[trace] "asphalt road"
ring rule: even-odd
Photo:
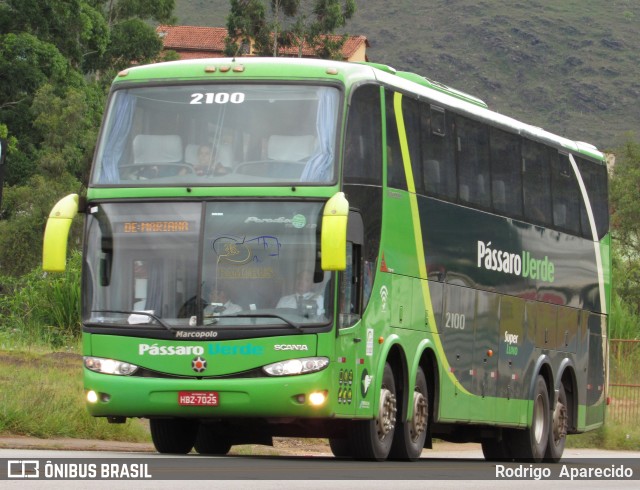
[[[563,461],[556,465],[505,464],[501,470],[493,463],[485,462],[477,445],[463,445],[458,448],[448,445],[441,449],[425,450],[421,459],[413,463],[388,461],[383,463],[337,460],[326,455],[304,456],[242,456],[208,457],[193,455],[177,457],[144,452],[132,452],[120,450],[81,451],[61,449],[0,449],[0,485],[4,488],[50,488],[67,490],[71,488],[148,489],[185,487],[238,489],[243,488],[259,489],[316,488],[334,489],[364,487],[368,489],[481,488],[539,488],[542,483],[548,488],[639,488],[640,453],[634,452],[566,449]],[[598,467],[602,470],[631,471],[634,478],[602,477],[570,481],[570,472],[595,472]],[[82,481],[71,478],[54,480],[46,478],[45,472],[52,476],[56,470],[59,476],[74,476],[72,468],[89,473],[93,469],[96,477],[115,474],[119,479]],[[40,478],[21,478],[21,468],[35,468],[36,461]],[[107,472],[100,475],[104,464]],[[7,479],[10,470],[13,478]]]

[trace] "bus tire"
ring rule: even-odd
[[[561,383],[558,395],[558,400],[552,413],[550,430],[547,448],[545,455],[545,461],[556,463],[561,459],[565,445],[569,419],[568,418],[569,408],[566,393],[564,386]]]
[[[481,446],[484,457],[486,461],[501,462],[509,460],[509,450],[506,439],[502,438],[493,438],[491,439],[483,439],[481,442]]]
[[[336,458],[352,458],[352,453],[350,444],[349,439],[345,438],[329,438],[329,445],[331,450],[333,454]]]
[[[546,382],[542,376],[538,375],[536,381],[533,400],[533,410],[531,426],[524,430],[514,430],[509,432],[510,438],[509,447],[513,458],[517,461],[542,462],[547,449],[547,444],[550,432],[550,405]]]
[[[215,426],[204,424],[200,424],[197,433],[194,446],[195,450],[200,454],[207,455],[226,455],[232,447],[232,445],[228,438],[215,430]]]
[[[150,430],[154,446],[159,453],[168,454],[186,454],[190,452],[194,445],[199,424],[195,421],[184,419],[150,419]]]
[[[350,439],[350,445],[355,459],[383,461],[388,457],[393,440],[396,427],[396,418],[397,408],[395,383],[391,366],[386,362],[384,369],[381,388],[378,412],[373,419],[354,422],[351,428]]]
[[[421,367],[418,367],[416,375],[415,383],[411,391],[412,395],[409,401],[412,405],[413,409],[413,414],[411,419],[398,424],[395,434],[389,457],[392,459],[413,461],[421,457],[428,431],[429,417],[429,395],[425,376]]]

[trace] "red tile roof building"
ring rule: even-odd
[[[191,59],[224,57],[225,40],[228,32],[226,28],[218,27],[176,26],[160,25],[156,29],[164,44],[164,49],[176,51],[181,59]],[[369,44],[365,36],[349,36],[342,49],[344,61],[367,61],[366,49]],[[280,56],[298,57],[298,47],[280,48]],[[302,57],[316,57],[312,48],[305,45],[302,51]],[[338,40],[342,36],[332,35],[330,37]]]

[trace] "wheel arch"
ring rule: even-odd
[[[550,402],[550,405],[555,399],[555,388],[553,372],[550,359],[547,355],[540,355],[533,370],[533,375],[531,378],[528,393],[528,398],[530,401],[534,399],[537,379],[538,375],[542,376],[545,382]]]
[[[555,390],[559,390],[560,386],[564,386],[565,392],[569,406],[569,431],[574,432],[576,431],[578,416],[578,387],[576,371],[573,361],[569,358],[565,358],[560,365],[556,380]],[[555,397],[552,402],[554,407],[556,401]]]
[[[426,339],[419,344],[414,357],[411,363],[408,380],[415,379],[419,367],[422,369],[426,379],[429,398],[429,404],[430,420],[432,420],[433,412],[437,396],[439,384],[438,373],[438,366],[432,342]],[[406,421],[410,415],[408,409],[403,415]]]
[[[422,367],[426,380],[428,393],[428,424],[427,437],[425,443],[425,447],[432,448],[432,429],[437,411],[437,405],[439,402],[439,386],[440,384],[437,357],[432,345],[428,345],[421,353],[419,365]]]
[[[376,370],[376,377],[375,384],[376,388],[374,402],[374,413],[378,412],[380,400],[380,393],[385,364],[388,362],[392,370],[396,387],[396,402],[400,405],[398,413],[404,413],[407,402],[408,393],[407,392],[408,368],[406,354],[400,342],[400,338],[395,334],[388,337],[383,345],[383,347]]]

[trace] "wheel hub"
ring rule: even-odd
[[[418,391],[414,392],[413,405],[413,416],[410,422],[410,433],[413,441],[417,440],[423,432],[427,430],[428,412],[428,407],[427,400],[423,394]]]
[[[553,416],[553,433],[554,439],[557,443],[559,441],[567,435],[568,420],[567,409],[565,405],[559,402],[556,405]]]
[[[393,430],[395,426],[397,409],[396,404],[396,397],[392,392],[384,388],[381,391],[380,408],[376,422],[377,424],[377,429],[378,437],[382,439]]]
[[[544,433],[547,429],[545,426],[544,404],[542,395],[538,395],[535,400],[534,413],[533,425],[532,430],[533,430],[536,443],[540,443],[543,437]]]

